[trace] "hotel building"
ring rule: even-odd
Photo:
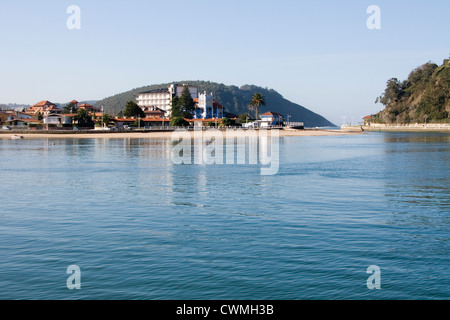
[[[184,89],[184,85],[177,84],[173,84],[165,90],[165,88],[148,91],[140,93],[137,98],[137,103],[143,110],[160,109],[167,112],[167,116],[170,117],[172,103],[172,99],[176,96],[180,97]],[[198,99],[198,88],[193,86],[188,86],[190,92],[193,99]]]

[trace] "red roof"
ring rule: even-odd
[[[32,119],[12,119],[14,120],[10,120],[12,121],[27,122],[25,123],[32,122],[41,122],[40,120]]]
[[[56,106],[55,104],[50,102],[51,101],[43,101],[39,102],[32,106],[33,107],[37,107],[52,106]]]
[[[55,106],[57,105],[52,105],[48,107],[48,110],[51,110],[49,111],[54,110],[62,110],[57,107]]]
[[[82,108],[93,108],[95,107],[91,105],[86,103],[82,103],[84,104],[80,104],[79,107]]]
[[[170,119],[152,118],[142,118],[140,119],[144,122],[170,122]],[[133,118],[113,118],[112,121],[123,122],[133,122],[133,123],[138,119]]]
[[[169,122],[172,120],[168,119],[154,118],[142,118],[141,120],[144,122]]]
[[[260,115],[262,116],[283,116],[279,113],[270,111],[268,112],[267,112],[263,114]]]
[[[217,102],[217,101],[213,99],[213,103],[214,107],[221,108],[223,108],[223,106]]]

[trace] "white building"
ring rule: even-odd
[[[73,117],[70,115],[69,115],[49,114],[43,118],[43,123],[46,124],[58,125],[67,124],[72,124],[73,122]]]
[[[169,117],[170,117],[172,103],[172,99],[176,96],[180,97],[184,89],[184,85],[177,84],[173,84],[165,90],[165,88],[148,91],[140,93],[137,98],[138,105],[143,109],[148,108],[158,108],[163,110],[167,112]],[[193,86],[188,86],[191,95],[193,99],[198,99],[198,88]]]
[[[213,94],[207,94],[206,91],[198,96],[198,99],[194,99],[195,102],[197,102],[194,118],[197,119],[222,119],[224,115],[223,107],[219,103],[213,99]]]

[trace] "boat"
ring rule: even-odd
[[[22,136],[14,135],[10,138],[13,140],[22,140],[25,138]]]

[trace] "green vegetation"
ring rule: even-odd
[[[219,126],[224,127],[230,126],[234,126],[236,123],[235,121],[226,117],[224,117],[224,118],[220,120],[219,125]]]
[[[112,120],[112,117],[108,114],[106,113],[102,115],[101,120],[102,124],[105,126],[109,126]]]
[[[78,127],[87,128],[91,128],[95,125],[91,115],[84,109],[79,109],[77,114],[75,117],[75,121],[77,121],[78,125]]]
[[[65,106],[63,108],[63,112],[61,113],[66,114],[72,114],[76,112],[75,104],[71,102],[69,103]]]
[[[185,127],[189,126],[189,122],[187,121],[182,117],[175,117],[177,118],[172,118],[171,123],[172,126],[181,127]]]
[[[98,117],[98,118],[94,116],[94,120],[96,120],[96,122],[95,126],[98,127],[108,127],[110,124],[112,120],[112,117],[108,114],[104,113],[101,117]]]
[[[445,60],[442,66],[429,62],[417,68],[411,72],[407,80],[400,82],[397,78],[393,78],[388,81],[384,94],[376,99],[376,103],[380,103],[384,105],[385,109],[372,117],[372,122],[394,124],[394,123],[403,124],[433,122],[449,122],[450,108],[450,60]]]
[[[255,119],[259,119],[259,108],[266,105],[266,103],[264,97],[260,92],[256,93],[252,96],[249,106],[250,110],[255,110]]]
[[[187,83],[192,86],[197,86],[200,92],[212,92],[215,100],[223,106],[226,112],[241,115],[249,112],[249,103],[255,93],[259,93],[264,96],[267,106],[270,106],[270,111],[275,111],[285,115],[290,114],[290,121],[300,121],[304,122],[306,127],[327,126],[335,126],[323,117],[299,105],[285,99],[275,90],[252,85],[246,85],[239,87],[231,85],[232,86],[206,81],[181,81],[178,83]],[[169,87],[171,83],[163,83],[134,89],[102,100],[95,103],[95,107],[105,106],[111,114],[117,114],[124,108],[128,101],[136,101],[138,94],[142,92]],[[263,112],[269,111],[265,106],[258,111]]]
[[[245,123],[254,121],[254,119],[247,113],[243,114],[242,113],[239,117],[239,119],[241,123]]]
[[[184,88],[180,97],[175,97],[172,101],[172,117],[181,117],[187,119],[192,119],[194,115],[195,111],[195,103],[193,99],[187,86],[184,86]]]
[[[141,118],[145,117],[145,114],[143,110],[139,107],[137,103],[131,100],[126,103],[125,110],[123,111],[123,115],[127,117],[141,117]]]

